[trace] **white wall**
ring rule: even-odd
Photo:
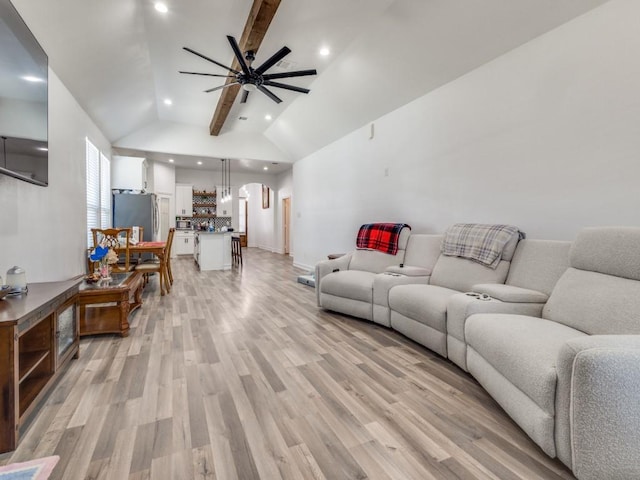
[[[242,158],[280,162],[289,162],[287,156],[268,139],[262,135],[246,132],[228,133],[218,136],[211,136],[206,127],[202,127],[165,121],[156,121],[116,141],[113,146],[152,152],[219,158]]]
[[[49,187],[41,187],[0,175],[0,268],[0,274],[5,280],[5,271],[15,264],[26,269],[28,282],[37,282],[67,279],[86,272],[86,195],[85,136],[89,138],[108,158],[111,154],[110,144],[78,104],[53,71],[49,68]]]
[[[280,177],[288,174],[286,173],[277,176],[272,174],[262,173],[232,173],[231,178],[234,203],[232,213],[232,227],[237,230],[239,225],[238,202],[238,191],[241,186],[255,184],[263,184],[267,185],[272,189],[276,188]],[[193,185],[195,190],[200,190],[213,191],[222,181],[221,172],[194,169],[176,168],[175,179],[176,183]],[[267,241],[265,236],[261,234],[260,238],[267,243],[262,244],[261,248],[265,248],[269,250],[274,250],[273,241],[273,233],[274,225],[271,225],[269,235],[271,239]],[[249,228],[253,227],[251,214],[256,207],[252,207],[252,202],[249,202]],[[257,218],[262,218],[262,212],[259,212]],[[288,175],[293,175],[290,169]],[[258,206],[261,211],[261,205]],[[249,246],[258,246],[254,244]]]
[[[283,201],[286,197],[291,199],[291,211],[293,212],[294,205],[293,194],[293,172],[290,170],[281,174],[277,178],[277,183],[273,193],[274,201],[272,206],[274,207],[274,251],[278,253],[284,253],[283,208]],[[293,235],[290,230],[290,248],[289,255],[294,257],[294,250]],[[290,223],[293,225],[293,215],[291,215]]]
[[[222,183],[221,171],[213,171],[196,169],[176,168],[176,182],[181,183],[194,185],[194,188],[200,190],[206,189],[211,190]],[[274,188],[277,182],[277,178],[275,175],[266,173],[238,173],[232,172],[231,177],[231,183],[238,188],[243,185],[251,183],[263,183]]]
[[[262,209],[262,184],[255,183],[245,184],[249,194],[248,203],[248,214],[247,237],[248,247],[255,247],[270,251],[276,251],[275,242],[275,209],[273,205],[274,201],[274,190],[270,187],[270,192],[269,209]]]
[[[640,33],[636,23],[640,15],[640,3],[632,0],[614,0],[514,50],[423,97],[375,121],[375,137],[369,140],[369,124],[294,164],[294,215],[295,264],[307,268],[330,253],[352,250],[359,224],[380,221],[411,223],[414,232],[441,232],[453,222],[491,222],[516,224],[531,238],[573,239],[580,228],[593,225],[640,225],[640,134]]]
[[[149,161],[148,173],[149,172],[149,184],[159,199],[165,198],[169,198],[169,227],[176,227],[175,210],[175,186],[176,182],[175,177],[175,168],[171,165],[160,162]]]
[[[262,209],[262,184],[256,183],[245,184],[249,195],[247,200],[248,208],[248,218],[247,231],[248,247],[255,247],[278,253],[284,253],[283,220],[283,214],[282,203],[284,198],[290,198],[293,207],[293,171],[289,170],[271,179],[269,196],[269,209]],[[293,256],[293,234],[290,239],[290,255]]]

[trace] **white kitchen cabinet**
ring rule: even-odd
[[[176,231],[173,242],[172,251],[177,255],[193,255],[194,251],[194,231]]]
[[[229,270],[232,268],[231,253],[231,232],[196,232],[195,239],[194,258],[200,271],[215,270]]]
[[[234,187],[231,187],[233,195],[231,201],[223,202],[222,200],[224,193],[224,188],[220,186],[217,186],[216,189],[217,205],[216,210],[216,217],[233,217],[233,204],[238,201],[237,196],[237,189],[234,190]]]
[[[176,210],[175,215],[181,217],[192,217],[193,207],[193,185],[176,184],[176,192],[175,196],[176,202]]]
[[[117,189],[132,190],[147,191],[147,163],[144,158],[123,156],[113,156],[111,160],[111,189]]]

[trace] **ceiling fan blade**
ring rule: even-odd
[[[258,85],[257,88],[271,99],[278,104],[282,102],[282,100],[265,87],[262,85]]]
[[[259,74],[263,74],[267,70],[291,52],[291,51],[288,47],[284,46],[261,65],[254,71]]]
[[[215,64],[232,72],[236,74],[239,74],[240,72],[222,64],[194,50],[187,47],[183,47],[183,49],[206,60]]]
[[[249,92],[250,91],[244,90],[243,91],[241,99],[241,102],[239,103],[246,103],[248,98]]]
[[[310,70],[305,70],[268,74],[263,75],[263,79],[267,80],[296,77],[303,76],[316,75],[317,71],[314,69],[308,69]]]
[[[307,94],[311,91],[308,89],[299,87],[266,80],[266,81],[263,82],[263,85],[280,88],[294,91]]]
[[[235,38],[232,36],[227,35],[227,38],[236,57],[241,67],[244,74],[248,76],[251,74],[241,52],[238,44]]]
[[[230,86],[236,85],[240,83],[236,81],[234,82],[229,83],[216,87],[214,87],[210,89],[204,91],[205,93],[209,93],[214,91],[226,88]]]
[[[233,78],[236,76],[232,75],[227,75],[213,74],[207,73],[193,72],[183,71],[179,71],[179,73],[184,74],[198,75],[207,76],[219,77],[228,78]]]

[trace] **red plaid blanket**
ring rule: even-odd
[[[388,254],[396,255],[398,248],[398,241],[400,233],[404,227],[411,229],[409,225],[405,224],[387,223],[375,223],[371,224],[365,224],[360,227],[357,238],[356,247],[360,249],[365,249],[378,250]]]

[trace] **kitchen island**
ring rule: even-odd
[[[194,244],[194,259],[196,263],[201,271],[214,270],[230,270],[232,265],[231,248],[231,240],[232,232],[208,232],[200,231],[195,233]]]

